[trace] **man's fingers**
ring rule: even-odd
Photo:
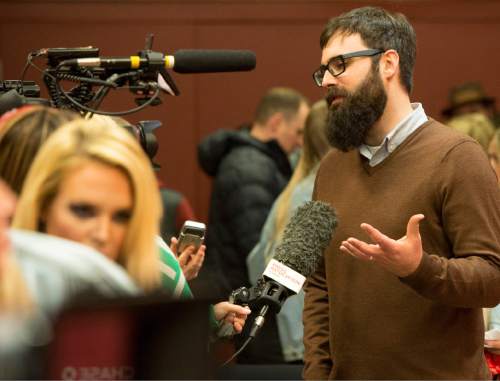
[[[388,237],[372,226],[366,223],[362,223],[361,228],[367,233],[374,243],[378,244],[382,249],[383,250],[393,250],[394,240]]]
[[[378,248],[374,245],[370,245],[366,243],[350,237],[347,241],[343,241],[341,245],[348,250],[350,254],[361,259],[370,260],[373,256],[378,254]]]
[[[348,254],[357,259],[364,260],[368,261],[373,259],[373,256],[369,256],[357,250],[351,245],[350,246],[348,242],[345,242],[341,245],[340,250],[343,251]]]
[[[407,226],[407,232],[406,236],[410,239],[414,239],[418,238],[420,234],[419,231],[419,227],[420,221],[421,221],[425,218],[423,214],[416,214],[418,215],[413,215],[409,220]]]

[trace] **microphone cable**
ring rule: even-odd
[[[110,116],[117,116],[128,115],[139,111],[147,107],[155,101],[160,96],[160,88],[156,85],[154,94],[145,102],[139,106],[128,110],[114,112],[98,110],[84,105],[77,101],[61,88],[58,76],[54,77],[55,76],[48,75],[55,79],[55,86],[59,94],[61,94],[80,111],[85,111],[91,114],[98,114]],[[115,88],[119,87],[116,81],[123,78],[135,76],[138,73],[136,71],[123,73],[117,76],[113,75],[106,81],[93,79],[98,82],[105,87],[110,87]],[[105,95],[108,91],[100,93]],[[83,81],[88,80],[88,78],[84,78]],[[94,101],[98,99],[94,98]],[[102,99],[98,102],[102,101]]]
[[[263,325],[265,320],[264,316],[265,316],[269,308],[269,305],[264,305],[261,309],[258,316],[254,320],[254,322],[248,337],[239,349],[227,360],[219,367],[224,367],[237,357],[250,342],[256,335],[257,333]]]
[[[249,336],[240,348],[227,360],[221,365],[219,366],[222,367],[223,367],[227,365],[238,356],[253,338],[253,336]]]

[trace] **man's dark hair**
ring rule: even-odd
[[[400,59],[400,79],[401,83],[410,94],[413,86],[413,72],[416,56],[416,35],[413,28],[405,16],[400,13],[396,13],[392,14],[382,8],[376,7],[363,7],[349,11],[331,19],[327,23],[320,37],[320,47],[323,49],[334,34],[348,35],[359,34],[361,38],[368,48],[385,50],[393,49],[398,52]]]
[[[261,99],[257,107],[254,122],[261,124],[265,124],[270,117],[276,113],[279,112],[283,113],[285,119],[290,120],[296,115],[302,103],[308,104],[308,100],[300,93],[294,89],[283,87],[273,87]]]

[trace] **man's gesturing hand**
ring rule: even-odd
[[[372,261],[394,274],[400,277],[404,277],[413,273],[419,265],[423,254],[421,239],[419,231],[419,223],[425,217],[421,213],[413,216],[408,220],[406,235],[397,240],[391,239],[372,226],[366,223],[362,223],[361,227],[369,236],[374,243],[370,244],[352,237],[342,242],[339,249],[355,257],[363,260]]]

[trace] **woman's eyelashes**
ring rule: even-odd
[[[96,216],[97,212],[95,207],[89,204],[85,203],[71,203],[69,206],[70,211],[76,216],[83,219],[87,218],[91,218]]]
[[[125,209],[124,210],[120,210],[113,214],[113,221],[115,221],[117,223],[124,224],[128,223],[131,218],[132,213],[131,210]]]
[[[87,219],[97,217],[100,213],[97,207],[87,203],[72,203],[68,206],[72,214],[81,219]],[[127,224],[131,218],[132,211],[128,209],[120,209],[112,214],[111,218],[113,222],[120,224]]]

